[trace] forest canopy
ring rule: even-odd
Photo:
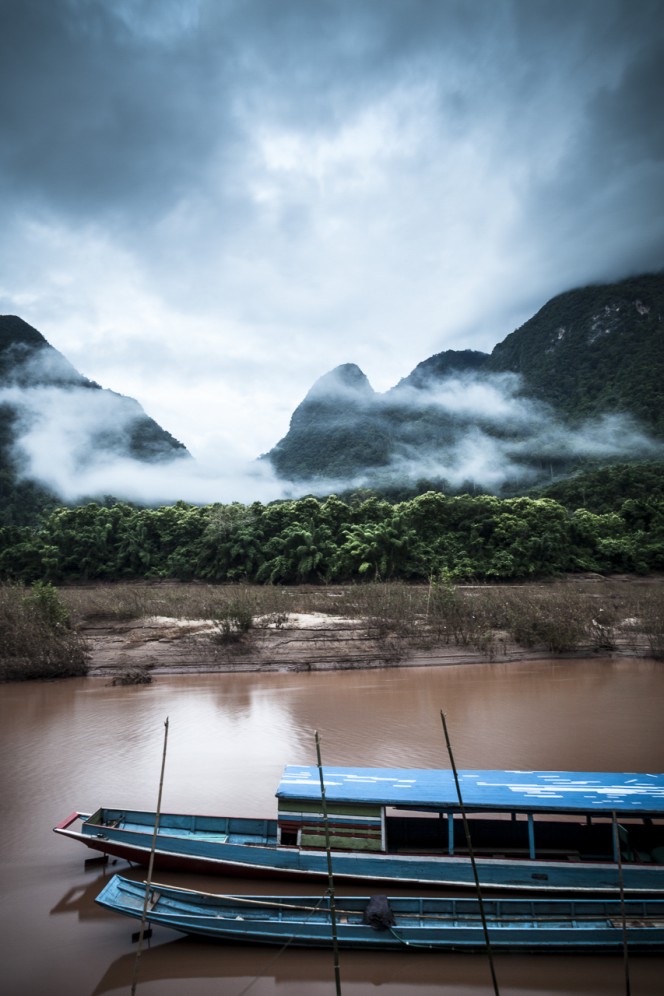
[[[379,496],[362,493],[343,499],[334,495],[321,499],[310,497],[272,503],[191,505],[182,502],[158,508],[139,508],[123,502],[93,503],[48,511],[37,526],[6,526],[0,529],[0,579],[27,583],[39,580],[59,583],[91,580],[166,579],[284,584],[394,579],[424,581],[434,577],[478,581],[517,580],[581,571],[645,573],[664,569],[664,498],[660,493],[627,498],[610,510],[567,506],[549,496],[502,498],[483,494],[450,496],[431,491],[394,504]]]

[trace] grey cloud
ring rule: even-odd
[[[215,156],[217,169],[229,173],[243,156],[254,125],[267,120],[317,132],[331,130],[362,105],[388,95],[401,84],[423,81],[440,89],[442,115],[479,131],[509,118],[511,135],[519,132],[522,115],[514,116],[510,104],[531,74],[535,98],[548,87],[542,72],[568,63],[566,52],[579,24],[586,42],[596,5],[589,5],[582,17],[577,4],[425,2],[352,3],[257,0],[248,3],[122,4],[9,0],[5,4],[0,67],[5,156],[3,170],[18,190],[71,211],[164,210],[193,184],[205,186],[208,157]],[[603,5],[603,19],[624,8],[609,2]],[[561,46],[551,45],[553,32]]]
[[[582,76],[580,93],[570,84],[566,100],[579,102],[576,128],[570,129],[559,160],[551,174],[531,175],[524,195],[524,213],[518,234],[565,284],[615,279],[639,272],[658,270],[664,263],[663,189],[664,175],[664,132],[660,110],[664,100],[664,35],[659,4],[642,3],[609,8],[609,31],[602,20],[592,71]],[[541,238],[534,238],[532,223],[540,226]]]
[[[355,358],[378,384],[447,346],[491,348],[554,294],[593,281],[664,266],[661,93],[664,32],[658,0],[345,0],[4,0],[0,50],[0,256],[4,305],[46,331],[58,327],[58,347],[86,356],[85,369],[103,381],[113,356],[134,354],[137,370],[171,364],[179,374],[182,332],[190,315],[205,327],[204,346],[192,344],[188,383],[218,366],[221,394],[236,341],[250,341],[257,371],[273,355],[279,403],[322,370]],[[275,408],[254,415],[269,425]],[[115,338],[105,353],[101,331]],[[156,360],[155,329],[164,344]]]
[[[57,212],[106,216],[108,224],[127,226],[137,218],[153,222],[193,191],[215,204],[220,224],[245,224],[253,212],[239,173],[249,165],[255,128],[267,122],[330,135],[361,107],[391,96],[403,85],[423,84],[438,91],[441,134],[467,135],[499,154],[537,157],[539,147],[572,110],[564,101],[586,107],[591,117],[609,119],[594,91],[610,84],[625,51],[605,25],[625,25],[627,5],[630,11],[628,39],[650,34],[656,4],[592,3],[482,3],[391,0],[353,3],[256,0],[248,3],[118,4],[8,0],[5,13],[0,54],[0,114],[4,135],[3,177],[6,189]],[[634,101],[626,96],[609,104],[617,126],[634,129]],[[635,79],[624,91],[644,92],[661,78],[653,52],[651,73],[629,69]],[[609,151],[598,121],[594,146],[600,168]],[[285,217],[304,219],[292,203]]]

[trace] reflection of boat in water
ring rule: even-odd
[[[199,892],[155,883],[148,885],[114,875],[95,901],[111,911],[192,935],[237,943],[277,944],[298,947],[332,947],[335,940],[341,949],[483,951],[486,947],[485,926],[495,951],[562,951],[599,952],[622,951],[626,942],[632,951],[661,950],[664,946],[664,900],[499,898],[483,902],[484,920],[478,899],[454,899],[435,897],[339,897],[335,909],[327,893],[318,899],[298,896],[233,896]]]
[[[174,935],[156,926],[150,946],[144,947],[140,961],[138,993],[143,985],[154,993],[164,991],[238,995],[259,976],[261,985],[250,990],[276,996],[333,991],[333,953],[318,949],[286,949],[275,959],[276,949],[232,945],[219,946],[206,940]],[[405,993],[429,996],[463,993],[467,996],[486,996],[488,971],[486,954],[466,954],[438,952],[413,952],[406,954],[346,950],[342,955],[341,972],[344,996],[367,996],[367,992],[384,992],[386,996],[401,996]],[[497,954],[500,981],[513,993],[541,993],[550,996],[618,991],[613,983],[620,968],[615,956],[597,956],[571,953],[566,956],[541,954],[534,956]],[[136,960],[136,945],[130,946],[128,933],[126,952],[111,961],[90,996],[130,992]],[[633,988],[638,983],[639,992],[656,993],[660,991],[662,959],[652,955],[635,955],[630,961]]]
[[[107,862],[101,857],[85,863],[95,867],[97,874],[90,880],[80,884],[71,886],[62,897],[50,910],[50,915],[70,914],[77,914],[79,920],[97,919],[104,914],[95,901],[100,891],[108,882],[114,872],[113,866],[117,866],[117,861]],[[135,874],[144,878],[144,871],[137,869]],[[123,871],[131,877],[132,871],[123,867]]]
[[[318,768],[294,765],[286,767],[277,791],[278,815],[276,821],[161,813],[154,852],[155,866],[199,873],[310,880],[327,878],[325,823],[327,819],[336,881],[468,888],[474,885],[455,784],[450,770],[429,770],[323,767],[327,814],[323,812]],[[664,892],[664,774],[483,771],[467,770],[458,773],[480,878],[484,889],[582,894],[615,893],[620,887],[619,864],[625,893],[633,895]],[[154,831],[155,813],[101,808],[92,814],[73,813],[54,828],[56,832],[81,842],[95,850],[147,865]],[[80,830],[71,829],[80,817]]]
[[[85,885],[72,886],[56,904],[50,910],[50,915],[65,914],[77,914],[80,920],[98,918],[101,912],[95,900],[100,890],[110,880],[108,875],[97,876],[94,881]]]

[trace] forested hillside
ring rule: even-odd
[[[0,523],[25,523],[62,501],[55,491],[41,480],[32,465],[31,452],[34,448],[56,450],[51,456],[79,473],[111,456],[152,464],[188,455],[184,446],[146,414],[135,400],[105,389],[82,375],[38,331],[16,316],[0,316]]]
[[[289,431],[267,456],[278,475],[284,479],[338,488],[364,486],[387,492],[420,490],[422,480],[448,493],[480,490],[501,495],[522,494],[579,470],[613,462],[661,459],[664,430],[664,279],[660,272],[613,284],[576,289],[551,300],[536,315],[495,347],[491,355],[470,350],[446,351],[426,359],[386,394],[376,394],[360,368],[348,363],[319,379],[293,414]]]
[[[522,376],[524,393],[552,405],[558,413],[575,422],[606,413],[623,413],[632,415],[660,438],[664,440],[664,273],[636,277],[616,284],[592,286],[564,293],[551,300],[531,319],[495,347],[484,369],[488,371],[509,371]]]
[[[488,354],[467,350],[443,352],[422,362],[390,391],[379,396],[356,364],[345,364],[321,378],[293,414],[290,431],[268,456],[280,477],[328,498],[307,497],[294,501],[140,507],[103,495],[71,508],[31,472],[27,441],[49,419],[65,409],[77,431],[57,438],[58,445],[74,442],[73,452],[56,452],[75,470],[111,453],[150,463],[187,455],[185,448],[151,420],[135,401],[102,389],[79,374],[36,330],[13,316],[0,319],[0,375],[5,389],[0,400],[0,579],[8,581],[167,578],[274,583],[348,581],[373,578],[423,581],[435,575],[467,580],[523,579],[576,571],[645,572],[664,569],[664,475],[662,406],[664,277],[660,274],[562,294]]]

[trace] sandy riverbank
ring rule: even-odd
[[[87,642],[90,655],[90,675],[116,678],[125,672],[142,670],[154,677],[161,675],[256,671],[268,672],[450,665],[544,659],[555,657],[584,658],[601,656],[646,657],[649,652],[648,640],[628,618],[613,626],[611,646],[600,646],[595,639],[580,643],[570,652],[555,654],[547,647],[520,646],[504,631],[492,630],[480,644],[455,640],[441,640],[423,633],[402,637],[397,628],[379,633],[363,619],[322,612],[292,612],[254,617],[252,628],[235,642],[223,642],[214,620],[154,615],[128,620],[88,620],[79,627]],[[619,577],[608,579],[587,576],[568,579],[570,587],[581,596],[596,598],[599,606],[607,596],[615,600],[627,586],[639,585],[654,588],[664,597],[664,579]],[[520,587],[525,592],[531,587],[541,591],[542,585]]]

